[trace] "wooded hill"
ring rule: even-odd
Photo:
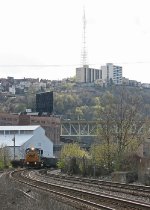
[[[142,101],[143,111],[143,115],[150,116],[150,89],[145,89],[136,87],[118,86],[113,86],[105,88],[94,86],[91,87],[86,85],[84,86],[79,86],[74,83],[57,88],[57,90],[49,89],[46,91],[54,91],[54,114],[62,116],[62,118],[67,119],[78,119],[93,120],[97,118],[97,108],[104,99],[108,93],[116,98],[123,92],[133,97],[138,97]],[[19,94],[14,97],[10,97],[0,94],[0,112],[7,112],[14,113],[23,112],[27,109],[31,109],[35,112],[35,98],[36,92],[30,92],[25,95],[20,96]]]

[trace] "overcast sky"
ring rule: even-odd
[[[130,79],[134,79],[138,81],[150,83],[150,23],[149,0],[0,0],[0,77],[14,76],[16,78],[30,77],[52,79],[61,79],[75,75],[75,68],[80,66],[82,45],[83,24],[82,20],[83,12],[83,7],[85,7],[86,19],[87,19],[86,38],[88,56],[88,60],[90,67],[100,68],[100,66],[110,62],[123,67],[123,76]]]

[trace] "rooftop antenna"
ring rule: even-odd
[[[86,38],[86,22],[87,24],[86,20],[85,11],[85,6],[83,9],[83,43],[81,44],[83,44],[81,56],[81,62],[83,66],[87,66],[88,65],[87,62],[87,53]]]

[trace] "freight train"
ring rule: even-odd
[[[43,157],[42,151],[40,149],[36,148],[29,148],[25,150],[25,159],[15,160],[11,161],[13,167],[23,167],[32,168],[36,168],[51,167],[56,168],[57,166],[58,159],[56,158],[51,157],[53,158],[51,158]]]

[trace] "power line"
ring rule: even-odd
[[[27,64],[11,64],[9,65],[0,65],[0,67],[62,67],[77,66],[81,66],[78,64],[72,64],[68,65],[70,64],[65,65],[59,64],[61,65],[55,64],[42,65],[38,64],[40,65],[36,64],[31,64],[33,65]]]
[[[61,65],[57,64],[46,64],[48,65],[44,64],[0,64],[0,68],[5,67],[3,68],[7,67],[5,68],[9,67],[7,68],[12,67],[33,67],[40,68],[55,67],[78,67],[81,65],[79,64],[59,64]],[[112,62],[114,63],[123,65],[124,64],[130,65],[131,64],[150,64],[150,61],[137,61],[135,62]],[[90,66],[98,65],[100,66],[105,64],[103,63],[104,64],[100,63],[93,63],[88,65],[90,65]]]

